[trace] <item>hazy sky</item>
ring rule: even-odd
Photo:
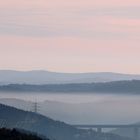
[[[40,69],[65,72],[90,72],[107,71],[127,73],[140,73],[140,0],[5,0],[1,0],[0,3],[0,69],[30,70],[35,69]]]

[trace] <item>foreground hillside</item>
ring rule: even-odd
[[[0,140],[44,140],[46,139],[42,139],[36,136],[35,135],[22,133],[18,131],[15,129],[11,130],[9,129],[1,128],[0,131]]]
[[[63,122],[55,121],[51,119],[35,113],[30,112],[26,112],[18,109],[0,104],[0,121],[1,127],[14,128],[23,129],[31,132],[35,132],[40,135],[43,135],[51,139],[62,140],[106,140],[104,139],[111,140],[128,140],[128,138],[121,137],[117,135],[111,134],[99,134],[92,130],[82,130],[74,128],[74,127],[64,123]]]
[[[15,84],[6,85],[0,86],[0,91],[10,92],[14,91],[12,92],[66,92],[64,93],[73,92],[86,92],[93,93],[91,92],[108,93],[140,93],[140,80],[134,80],[130,81],[118,81],[102,83],[95,83],[87,84],[89,83],[77,84],[67,84],[43,85],[37,85]]]

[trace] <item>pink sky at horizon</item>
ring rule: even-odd
[[[62,72],[114,72],[125,73],[140,74],[140,33],[140,1],[136,0],[109,0],[103,1],[99,0],[97,1],[89,0],[85,1],[73,0],[69,1],[59,0],[39,0],[41,1],[33,0],[6,0],[1,2],[0,7],[0,69],[27,70],[31,70],[38,69]]]

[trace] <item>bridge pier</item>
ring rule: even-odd
[[[97,128],[97,133],[100,134],[102,133],[102,128],[100,127]]]
[[[104,125],[74,125],[75,127],[80,128],[95,128],[96,129],[98,134],[101,134],[102,133],[102,129],[107,128],[125,128],[123,129],[127,128],[131,128],[133,131],[133,136],[134,140],[140,140],[139,137],[139,133],[140,125],[136,124],[131,125],[133,124],[129,125],[120,125],[122,124],[117,125],[111,124],[113,125],[108,124],[106,125],[102,124]]]
[[[139,140],[139,129],[140,128],[136,127],[134,129],[134,138],[135,140]]]

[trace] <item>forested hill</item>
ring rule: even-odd
[[[24,111],[11,107],[0,104],[0,123],[1,127],[12,128],[16,128],[32,132],[34,132],[40,135],[43,135],[50,139],[61,140],[106,140],[107,137],[108,139],[109,140],[133,140],[125,137],[121,137],[117,135],[111,134],[107,134],[101,133],[100,135],[96,132],[92,130],[84,130],[78,129],[70,125],[63,123],[64,122],[55,121],[49,118],[35,113]]]
[[[92,92],[90,93],[94,92],[109,93],[135,93],[139,94],[140,92],[140,80],[133,80],[129,81],[119,81],[111,82],[97,83],[93,83],[87,84],[89,83],[77,84],[58,84],[40,85],[36,85],[18,84],[12,84],[8,85],[0,86],[0,91],[2,91],[9,92],[7,91],[14,92]]]
[[[71,140],[71,139],[75,140],[74,138],[74,134],[78,133],[78,130],[75,128],[62,122],[56,121],[47,117],[43,116],[42,115],[31,112],[20,110],[12,107],[6,106],[2,104],[0,104],[0,125],[1,127],[12,128],[16,128],[26,130],[32,132],[34,132],[38,134],[43,135],[50,138],[50,139],[63,140]],[[79,138],[78,140],[80,140]]]

